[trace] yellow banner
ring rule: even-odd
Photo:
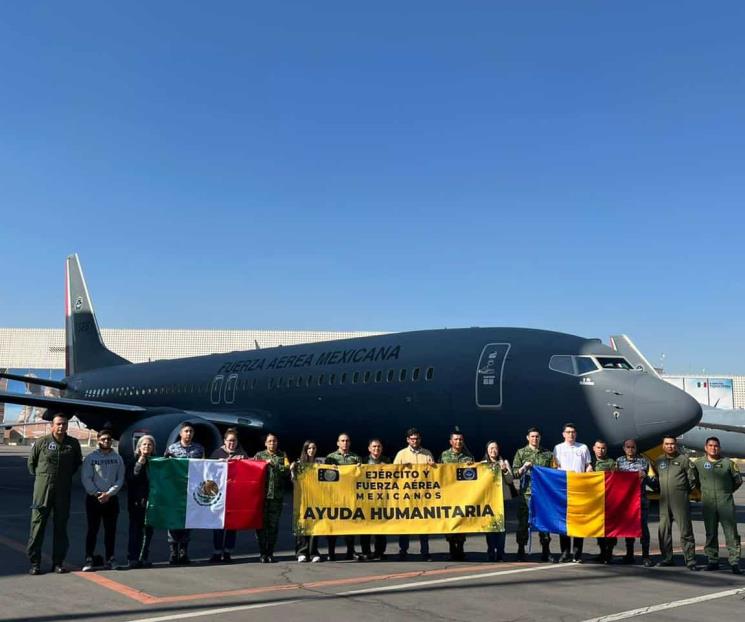
[[[294,517],[295,533],[299,535],[326,535],[369,534],[376,535],[467,533],[504,531],[504,513],[501,471],[483,463],[467,466],[454,464],[414,465],[351,465],[339,466],[310,464],[297,475],[294,499]]]

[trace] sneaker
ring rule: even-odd
[[[266,557],[267,563],[275,563],[276,561],[273,555],[267,555]]]
[[[329,553],[327,556],[327,560],[331,562],[335,562],[337,558],[335,553]]]
[[[654,565],[651,559],[647,557],[646,557],[642,559],[642,563],[643,567],[647,567],[645,568],[651,567]]]
[[[82,568],[82,572],[92,572],[94,569],[94,561],[92,557],[86,557],[85,563],[84,564]]]
[[[209,557],[208,563],[213,564],[217,564],[222,562],[222,554],[218,552],[214,552],[210,558]]]
[[[298,555],[297,559],[298,563],[304,563],[308,561],[308,560],[306,555]]]
[[[559,558],[558,562],[561,563],[566,563],[570,561],[571,557],[569,553],[567,552],[562,552]]]
[[[37,576],[42,574],[41,566],[37,564],[33,564],[29,570],[29,574],[32,575]]]
[[[311,563],[317,563],[321,562],[321,558],[320,555],[313,555],[311,559]]]
[[[656,567],[670,567],[674,566],[674,562],[671,560],[662,560],[656,564]]]
[[[260,558],[260,563],[269,563],[268,556],[264,555],[261,555]]]
[[[575,563],[578,564],[582,564],[583,562],[581,555],[575,555],[572,560],[574,564]]]
[[[55,564],[53,567],[53,572],[57,574],[64,574],[69,573],[69,569],[67,569],[64,565],[60,564]]]

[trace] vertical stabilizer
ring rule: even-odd
[[[624,335],[610,336],[610,346],[621,355],[625,357],[629,362],[633,366],[651,374],[656,377],[660,377],[657,371],[654,367],[638,349],[628,336]]]
[[[68,256],[66,263],[66,314],[65,335],[66,339],[65,354],[66,377],[95,369],[130,363],[130,362],[107,349],[102,341],[99,328],[77,254]]]

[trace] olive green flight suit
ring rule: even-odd
[[[45,528],[49,517],[53,516],[54,525],[53,534],[53,565],[61,565],[65,558],[69,545],[67,533],[67,523],[69,518],[72,478],[82,463],[81,447],[77,439],[66,435],[60,443],[50,434],[39,439],[34,443],[27,461],[28,470],[35,477],[31,510],[30,534],[27,548],[27,552],[32,565],[40,565]]]
[[[279,523],[283,505],[284,491],[284,485],[289,473],[289,462],[285,452],[279,451],[273,454],[265,450],[257,453],[253,459],[265,461],[269,463],[267,471],[266,488],[263,517],[263,527],[256,532],[261,557],[273,555],[275,545],[277,540]]]
[[[696,470],[689,458],[681,453],[671,458],[663,456],[656,460],[656,468],[660,491],[659,514],[659,541],[663,562],[672,562],[673,557],[672,538],[672,521],[677,522],[680,532],[681,544],[686,564],[690,566],[695,565],[695,543],[691,520],[689,500],[689,494],[699,484]]]
[[[362,460],[359,456],[351,451],[345,454],[338,450],[327,455],[326,460],[326,464],[339,465],[344,465],[361,464]],[[337,536],[333,535],[328,535],[327,540],[328,551],[330,559],[335,559],[335,551]],[[347,550],[347,557],[354,557],[355,553],[354,548],[354,535],[346,535],[344,537]]]
[[[535,466],[539,466],[551,468],[553,464],[553,456],[552,452],[541,447],[534,449],[529,444],[517,451],[513,460],[512,470],[514,478],[519,478],[520,483],[519,496],[519,502],[517,510],[518,525],[516,533],[516,538],[518,545],[526,546],[528,542],[529,528],[529,513],[531,489],[531,472],[529,468],[522,476],[518,476],[518,471],[526,462],[530,462]],[[551,542],[550,534],[546,532],[539,532],[540,541],[543,546]]]
[[[451,448],[442,452],[440,458],[440,463],[447,464],[456,464],[471,463],[475,460],[469,452],[456,452]],[[464,547],[466,539],[465,534],[453,534],[445,537],[449,544],[451,558],[458,560],[464,560]]]
[[[730,565],[738,565],[741,554],[740,538],[737,531],[737,522],[733,494],[742,484],[742,477],[736,464],[731,460],[727,458],[711,461],[704,457],[694,462],[698,475],[702,495],[703,513],[706,535],[706,541],[704,549],[710,564],[717,564],[719,559],[718,524],[721,523],[727,546]]]

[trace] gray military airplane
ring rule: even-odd
[[[701,404],[702,416],[699,424],[678,436],[679,443],[687,453],[702,453],[707,437],[716,436],[720,439],[722,455],[735,458],[745,458],[745,414],[741,411],[727,410]],[[610,337],[611,347],[617,352],[625,357],[637,370],[651,374],[661,379],[657,371],[638,349],[628,336],[624,335]]]
[[[239,427],[244,442],[250,445],[269,430],[279,435],[286,450],[296,450],[308,437],[331,449],[338,433],[347,431],[360,450],[372,435],[381,438],[390,451],[403,444],[406,428],[417,427],[431,448],[446,447],[449,433],[457,425],[474,448],[494,438],[507,454],[523,444],[528,426],[540,426],[548,445],[561,439],[561,425],[570,420],[578,426],[580,437],[591,442],[600,437],[616,448],[628,437],[637,438],[642,449],[658,444],[661,434],[680,434],[694,426],[702,416],[699,404],[684,392],[658,378],[639,371],[599,340],[543,330],[512,328],[476,328],[417,331],[134,364],[105,348],[77,255],[67,257],[66,308],[66,376],[61,382],[24,377],[14,378],[61,390],[60,398],[0,392],[0,401],[46,408],[46,420],[58,413],[76,416],[94,430],[109,425],[120,440],[120,453],[131,460],[133,444],[142,433],[154,434],[160,450],[176,439],[181,422],[188,421],[194,426],[197,439],[210,451],[221,443],[221,430],[229,426]]]

